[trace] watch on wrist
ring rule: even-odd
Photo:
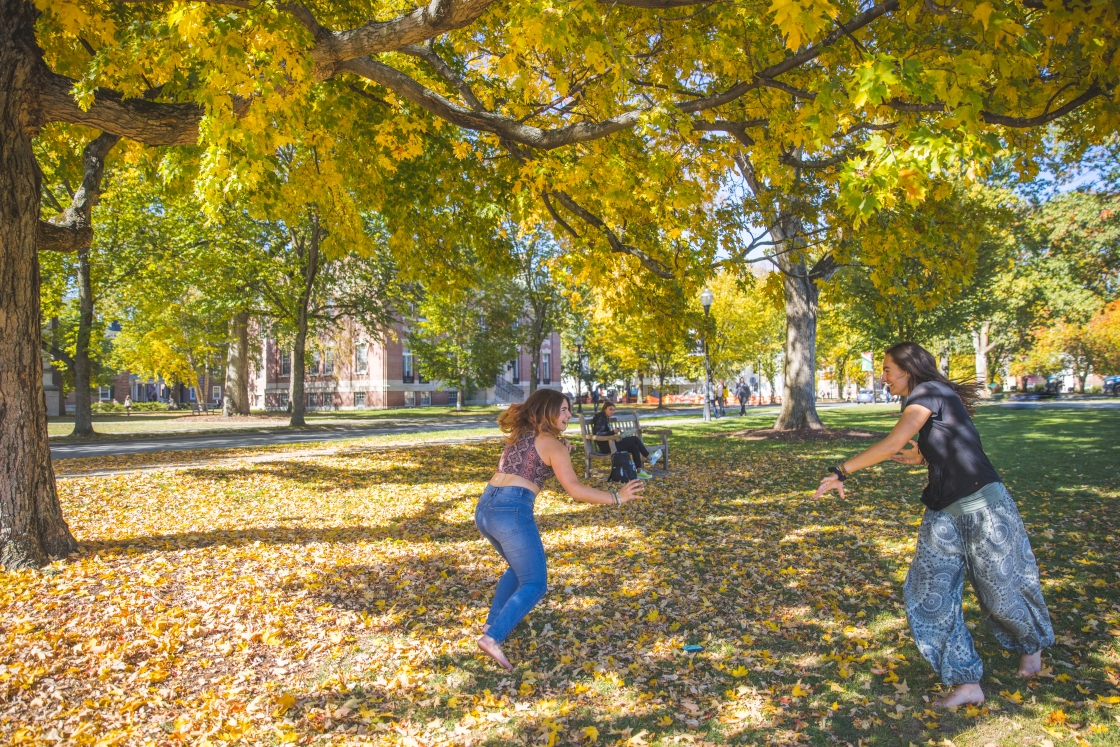
[[[844,471],[842,467],[838,466],[833,466],[828,468],[829,472],[837,476],[837,477],[841,482],[845,482],[849,474]]]

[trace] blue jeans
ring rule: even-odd
[[[494,547],[510,567],[500,578],[486,622],[490,627],[487,634],[499,643],[503,642],[512,630],[543,598],[547,589],[547,568],[543,544],[533,515],[535,495],[526,488],[510,486],[500,488],[488,485],[481,497],[476,510],[476,525],[481,533]]]

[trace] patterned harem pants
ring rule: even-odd
[[[1023,522],[1010,493],[1000,484],[1001,496],[980,510],[955,517],[947,511],[926,510],[920,526],[915,555],[904,586],[905,605],[912,635],[921,653],[947,686],[980,681],[984,665],[976,652],[962,613],[963,582],[966,573],[980,603],[982,615],[1001,646],[1021,654],[1032,654],[1054,643],[1054,634],[1040,586],[1039,573]]]

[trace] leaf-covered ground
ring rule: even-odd
[[[825,467],[860,444],[759,442],[719,435],[764,423],[738,419],[675,429],[672,473],[650,485],[644,500],[619,509],[580,505],[551,489],[538,498],[538,519],[550,557],[550,594],[505,646],[518,670],[508,676],[477,653],[474,642],[502,564],[473,527],[473,504],[497,462],[498,444],[463,444],[308,456],[61,481],[66,516],[85,553],[46,569],[0,576],[0,742],[19,744],[391,744],[412,745],[701,744],[1000,745],[1120,744],[1120,622],[1115,527],[1120,486],[1118,420],[1109,412],[987,410],[978,417],[989,451],[1018,499],[1036,548],[1059,644],[1044,654],[1045,676],[1025,683],[980,622],[974,632],[987,665],[985,707],[941,714],[927,708],[938,686],[912,644],[901,607],[901,587],[920,515],[921,473],[892,464],[858,474],[846,501],[808,497]],[[891,421],[884,407],[828,413],[834,425],[886,431]],[[975,600],[967,596],[967,619],[979,623]]]

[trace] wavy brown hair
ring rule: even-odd
[[[498,417],[498,423],[501,430],[508,434],[506,442],[513,443],[528,434],[549,434],[562,441],[562,432],[556,425],[562,405],[566,403],[570,406],[568,398],[561,392],[551,389],[539,389],[528,397],[524,403],[512,405]]]
[[[885,356],[890,356],[896,365],[909,375],[911,392],[919,384],[931,381],[938,381],[952,388],[961,400],[969,415],[973,416],[981,395],[981,385],[974,379],[950,380],[939,370],[932,354],[916,343],[910,342],[901,342],[885,350]]]

